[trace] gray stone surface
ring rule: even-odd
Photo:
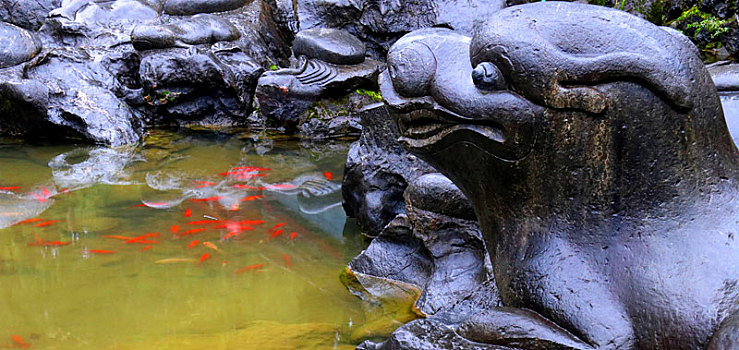
[[[43,46],[35,34],[17,26],[10,24],[0,22],[0,68],[7,68],[28,61],[38,54]]]
[[[42,25],[49,12],[61,5],[62,0],[0,0],[0,21],[13,24],[29,30],[36,30]]]
[[[298,32],[293,43],[292,49],[296,57],[301,56],[317,59],[330,63],[341,64],[357,64],[364,61],[366,48],[363,42],[345,31],[331,28],[313,28]]]
[[[164,0],[163,12],[172,15],[192,15],[204,13],[224,12],[234,10],[244,6],[251,0]]]
[[[739,230],[739,153],[726,127],[717,92],[693,45],[683,36],[613,9],[569,3],[541,2],[513,7],[494,14],[470,41],[439,30],[412,33],[394,45],[388,57],[389,73],[380,76],[381,92],[399,124],[404,144],[455,182],[473,204],[490,254],[502,307],[481,311],[456,331],[471,341],[526,348],[587,349],[689,349],[726,347],[739,329],[736,322],[739,244],[727,233]],[[437,62],[431,75],[417,68],[427,67],[402,57],[411,49]],[[498,70],[487,79],[472,79],[472,68],[485,64]],[[490,84],[494,79],[503,79],[506,84]],[[468,41],[471,50],[460,49]]]

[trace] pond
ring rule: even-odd
[[[140,145],[113,149],[91,146],[59,145],[27,145],[0,139],[0,339],[0,347],[24,347],[51,349],[335,349],[352,349],[360,340],[349,335],[364,323],[366,311],[361,300],[347,291],[338,278],[348,261],[365,247],[355,223],[347,219],[341,206],[341,178],[349,142],[314,145],[244,133],[223,134],[153,130]]]

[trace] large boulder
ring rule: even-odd
[[[61,6],[62,0],[0,0],[0,21],[13,24],[29,30],[35,30],[41,27],[50,11]]]

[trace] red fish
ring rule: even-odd
[[[264,264],[262,263],[260,264],[256,264],[244,267],[239,269],[235,271],[235,274],[239,274],[243,273],[247,271],[254,270],[259,270],[263,268]]]
[[[263,198],[265,196],[261,195],[253,195],[241,199],[241,201],[250,201]]]
[[[202,188],[210,186],[216,185],[216,183],[205,181],[193,181],[194,183],[198,183],[199,185],[195,187],[198,188]]]
[[[286,263],[287,267],[292,267],[291,256],[285,253],[281,256],[283,260]]]
[[[153,207],[151,208],[164,207],[170,205],[170,203],[162,202],[148,202],[144,203],[135,205],[131,205],[131,207]]]
[[[199,198],[195,198],[189,199],[193,202],[202,202],[213,201],[217,201],[221,199],[223,197],[221,196],[213,196],[215,197]]]
[[[179,231],[179,226],[177,225],[172,225],[170,229],[173,234],[177,235],[177,234]]]
[[[290,235],[290,238],[293,242],[297,236],[297,233],[296,232],[292,232]]]
[[[71,242],[51,241],[45,241],[37,236],[36,235],[36,239],[34,243],[29,243],[26,245],[31,246],[63,246],[71,244]]]
[[[184,217],[190,217],[192,214],[192,212],[190,208],[189,209],[188,207],[184,213]]]
[[[194,228],[196,229],[191,229],[183,232],[178,236],[183,236],[191,234],[195,234],[203,231],[207,229],[205,228]]]
[[[129,244],[133,243],[136,244],[156,244],[159,242],[145,239],[131,239],[126,241],[125,242],[125,243]]]
[[[24,349],[30,347],[30,344],[26,343],[21,336],[16,335],[12,335],[11,338],[14,344],[14,348],[18,346]]]
[[[279,230],[273,232],[271,236],[269,238],[270,240],[282,234],[283,233],[283,229],[279,229]]]
[[[91,254],[114,254],[115,252],[116,251],[108,250],[104,250],[92,249],[88,249],[90,250],[85,250],[86,253]]]
[[[139,251],[143,251],[151,249],[153,246],[147,246],[143,248]]]
[[[42,187],[42,195],[47,198],[50,197],[51,193],[50,192],[46,187]]]
[[[127,241],[133,239],[130,237],[115,235],[107,235],[101,237],[105,238],[115,239]]]
[[[187,223],[189,225],[200,225],[217,224],[221,222],[220,220],[200,220],[196,221],[192,221]]]
[[[207,260],[211,257],[210,253],[204,253],[200,258],[198,263],[199,267],[203,262]]]
[[[237,231],[232,231],[225,235],[221,240],[222,241],[229,239],[233,237],[235,237],[241,234],[241,232]]]
[[[231,187],[237,188],[253,190],[257,190],[260,191],[265,189],[265,187],[259,186],[260,187],[247,185],[239,184],[235,184]]]
[[[329,180],[327,181],[332,181],[333,175],[331,172],[324,172],[324,176]]]
[[[273,231],[285,225],[285,222],[280,222],[282,223],[279,223],[273,227],[269,230],[268,229],[268,233]]]
[[[36,224],[35,226],[37,227],[41,227],[48,226],[54,223],[62,221],[60,220],[48,220],[48,221]]]
[[[198,245],[199,241],[200,240],[194,240],[188,245],[188,249],[192,248]]]
[[[0,190],[9,191],[16,190],[20,188],[19,186],[3,186],[5,187],[0,187]]]
[[[36,222],[45,220],[41,218],[30,218],[32,219],[28,219],[20,221],[14,224],[15,225],[23,224],[28,223]]]
[[[36,200],[43,203],[44,202],[48,199],[42,196],[37,193],[33,193],[34,196]]]

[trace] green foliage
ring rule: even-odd
[[[382,97],[380,93],[376,91],[367,90],[363,89],[359,89],[355,91],[357,94],[366,96],[370,97],[373,101],[377,102],[381,102],[382,101]]]
[[[717,38],[728,31],[728,25],[729,20],[724,20],[717,18],[710,14],[701,11],[694,5],[692,8],[682,13],[676,21],[678,23],[684,23],[688,22],[685,27],[686,30],[693,31],[693,37],[696,37],[700,32],[704,31],[709,35],[712,40]],[[690,34],[683,32],[687,35]]]
[[[274,64],[272,64],[271,66],[270,64],[269,70],[274,71],[278,69],[278,66]]]

